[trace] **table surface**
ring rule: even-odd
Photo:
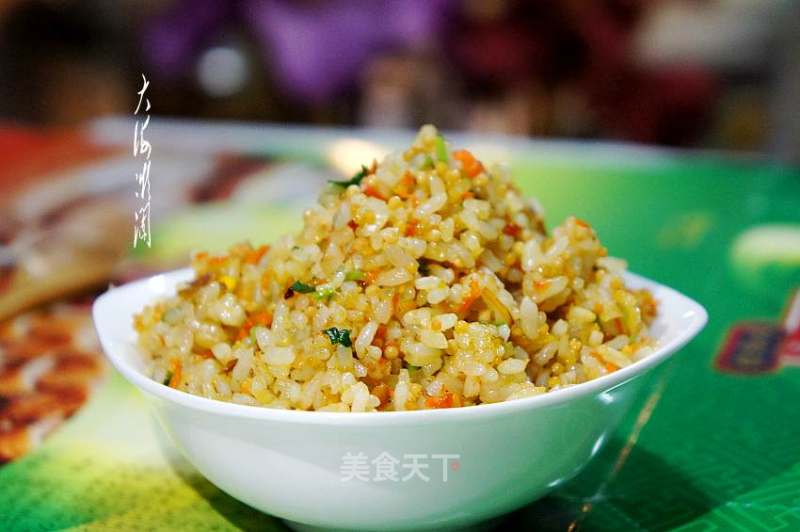
[[[540,199],[550,226],[572,213],[592,222],[612,255],[627,258],[631,270],[680,290],[706,306],[710,317],[706,330],[652,378],[647,394],[587,470],[555,493],[511,515],[502,526],[562,531],[576,524],[583,529],[800,530],[800,427],[794,402],[800,390],[800,370],[787,358],[773,360],[772,344],[734,345],[727,338],[734,325],[757,320],[777,329],[791,292],[800,286],[800,171],[757,160],[710,153],[685,153],[606,144],[543,142],[467,137],[456,138],[456,143],[508,161],[525,193]],[[0,522],[5,530],[96,529],[251,529],[284,530],[282,523],[234,500],[200,477],[182,458],[150,418],[142,398],[114,373],[81,411],[29,456],[0,468]],[[153,149],[151,179],[158,181],[159,150],[178,149],[186,153],[219,149],[324,164],[345,138],[370,138],[384,148],[402,143],[407,135],[379,132],[225,125],[188,126],[156,119],[151,125]],[[128,144],[133,126],[122,119],[96,123],[84,133],[93,142]],[[793,256],[759,247],[758,231],[768,231],[778,223]],[[749,356],[720,368],[719,355],[732,345]],[[760,371],[749,362],[753,357],[769,361]]]

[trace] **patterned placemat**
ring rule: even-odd
[[[651,379],[647,391],[602,452],[582,474],[555,493],[507,517],[501,529],[582,530],[796,530],[800,525],[800,428],[793,403],[800,389],[800,372],[792,357],[797,336],[792,326],[792,296],[800,285],[800,208],[800,171],[758,161],[732,160],[708,154],[681,155],[620,147],[515,143],[506,153],[525,191],[541,200],[551,225],[571,213],[591,221],[613,254],[627,258],[632,270],[691,295],[707,307],[711,318],[705,331]],[[225,530],[282,530],[283,524],[228,497],[194,472],[150,418],[142,397],[112,372],[86,406],[33,453],[0,468],[0,523],[5,530],[102,529]],[[293,130],[276,141],[289,155],[318,162],[317,143],[292,144]],[[284,207],[266,201],[262,210],[282,225],[291,218]],[[180,218],[187,228],[204,218]],[[240,211],[241,203],[229,203],[230,212]],[[274,156],[275,146],[260,140]]]

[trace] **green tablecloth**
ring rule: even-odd
[[[587,470],[557,492],[508,517],[505,526],[560,531],[576,523],[583,529],[800,530],[800,421],[795,413],[800,383],[800,368],[777,366],[766,372],[748,374],[718,370],[715,361],[733,324],[755,319],[778,324],[791,290],[800,286],[800,260],[797,248],[800,229],[800,170],[706,154],[677,154],[614,146],[538,145],[515,142],[509,152],[512,167],[525,192],[540,199],[551,225],[572,213],[592,222],[612,254],[628,259],[631,270],[671,286],[699,300],[711,315],[705,331],[653,378],[649,393]],[[113,375],[87,406],[32,455],[0,469],[0,528],[5,530],[96,529],[189,530],[284,529],[283,524],[232,499],[203,479],[184,461],[149,416],[143,399],[118,376]],[[302,145],[268,135],[263,139],[264,151],[318,161],[315,144]],[[785,253],[761,248],[751,230],[782,223]],[[155,148],[152,179],[157,180],[158,152]]]

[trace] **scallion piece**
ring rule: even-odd
[[[330,287],[321,288],[323,287],[318,287],[315,292],[314,297],[318,300],[330,299],[334,294],[335,290]]]
[[[441,135],[437,135],[436,140],[435,146],[437,159],[442,162],[447,162],[449,158],[446,146],[444,139]]]
[[[421,370],[421,366],[416,366],[406,363],[405,363],[410,377],[413,377],[417,372]]]
[[[333,345],[339,344],[348,347],[352,347],[352,342],[350,336],[350,330],[346,329],[341,329],[334,327],[324,330],[323,332],[329,339]]]
[[[360,170],[349,180],[344,181],[330,180],[329,179],[329,183],[339,187],[346,188],[352,185],[360,185],[361,181],[368,175],[370,171],[366,166],[362,165]]]
[[[360,281],[364,279],[365,275],[363,271],[359,270],[348,271],[345,275],[345,281]]]
[[[290,291],[291,290],[295,292],[304,294],[313,292],[316,290],[313,286],[303,283],[299,281],[295,281],[290,287]]]

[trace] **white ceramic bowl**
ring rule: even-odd
[[[659,303],[659,316],[650,329],[659,346],[650,357],[596,380],[543,395],[501,403],[442,410],[369,413],[335,413],[292,411],[246,406],[206,399],[176,390],[147,378],[136,347],[132,318],[144,305],[173,292],[177,283],[191,278],[191,270],[180,270],[111,289],[96,300],[93,310],[97,332],[106,354],[118,371],[150,399],[158,419],[192,464],[212,482],[232,496],[260,510],[304,526],[347,529],[389,530],[460,527],[476,523],[524,506],[576,474],[590,460],[632,404],[644,381],[640,378],[682,347],[704,327],[708,315],[699,304],[671,289],[629,273],[625,279],[631,286],[649,288]]]

